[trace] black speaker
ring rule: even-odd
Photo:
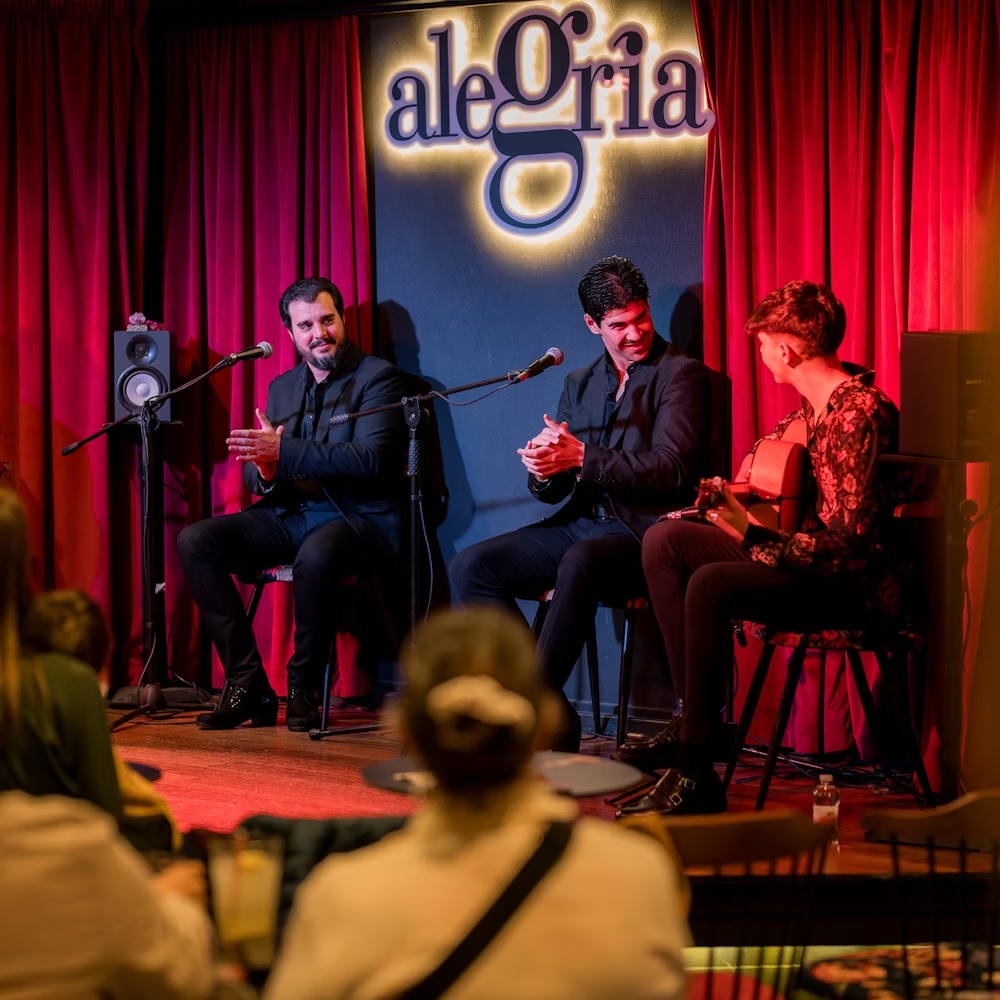
[[[138,411],[146,399],[171,390],[170,332],[163,330],[143,331],[115,331],[113,337],[113,363],[114,379],[113,388],[115,420]],[[158,420],[170,421],[171,400],[167,400],[157,412]]]
[[[905,332],[902,336],[901,358],[900,453],[966,461],[989,461],[1000,442],[997,438],[998,398],[1000,391],[1000,335],[981,332],[943,331],[939,332]]]

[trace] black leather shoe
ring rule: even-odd
[[[713,770],[695,780],[674,767],[666,771],[649,793],[636,802],[622,808],[618,815],[631,815],[654,812],[666,815],[685,815],[718,813],[726,810],[727,804],[721,781]]]
[[[656,770],[672,767],[676,762],[680,744],[681,715],[672,719],[665,727],[648,739],[640,741],[627,741],[615,754],[616,758],[646,770]],[[712,753],[712,760],[718,763],[728,763],[731,755],[735,732],[735,725],[721,723],[713,730],[710,742]]]
[[[675,763],[680,745],[681,716],[678,715],[651,737],[644,740],[630,740],[622,744],[615,754],[616,759],[633,764],[641,768],[654,770],[670,767]]]
[[[286,724],[289,731],[296,732],[307,732],[312,729],[318,729],[320,725],[320,713],[315,693],[308,688],[295,685],[289,685],[288,694],[288,703],[286,711]]]
[[[225,684],[217,706],[211,713],[204,713],[197,716],[195,722],[199,728],[211,730],[223,730],[232,729],[249,720],[253,727],[275,726],[277,720],[278,702],[277,695],[264,678],[248,688],[228,680]]]

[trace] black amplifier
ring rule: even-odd
[[[997,429],[1000,412],[1000,335],[986,332],[903,332],[901,354],[900,453],[966,461],[985,461],[995,457],[1000,440]]]

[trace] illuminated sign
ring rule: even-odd
[[[385,118],[386,140],[397,149],[491,145],[494,161],[485,182],[485,208],[491,220],[508,232],[526,236],[551,233],[569,225],[585,203],[593,149],[599,143],[705,134],[716,120],[706,106],[702,66],[696,54],[676,49],[658,55],[641,24],[626,23],[594,36],[600,18],[592,6],[576,4],[560,12],[538,6],[518,11],[499,29],[491,66],[474,63],[456,71],[455,37],[465,35],[462,22],[449,21],[426,32],[434,54],[433,69],[416,67],[397,72],[388,87],[390,106]]]

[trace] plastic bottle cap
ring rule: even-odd
[[[832,784],[833,778],[833,774],[820,774],[819,777],[820,782],[831,782]]]

